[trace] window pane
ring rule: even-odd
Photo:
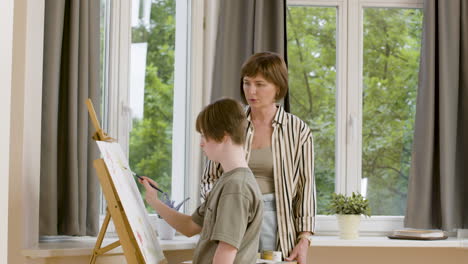
[[[175,33],[175,0],[160,0],[156,1],[146,0],[132,0],[132,32],[130,90],[130,106],[132,110],[133,127],[130,134],[129,158],[131,168],[138,174],[150,177],[157,181],[162,189],[170,194],[171,188],[172,138],[173,106],[174,69]],[[144,192],[144,188],[139,184],[140,192]],[[148,205],[149,210],[153,211]]]
[[[110,13],[111,5],[109,0],[100,0],[100,67],[101,71],[100,82],[101,95],[102,95],[100,104],[94,107],[99,107],[101,115],[99,120],[101,120],[101,125],[104,131],[108,131],[107,113],[108,97],[108,71],[109,37]]]
[[[411,159],[418,78],[421,33],[422,25],[422,11],[417,9],[385,8],[364,8],[363,42],[364,46],[363,55],[363,104],[362,165],[363,189],[370,202],[373,215],[404,215],[406,206],[408,178]]]
[[[318,214],[325,214],[326,206],[335,187],[335,142],[336,128],[335,124],[336,116],[336,53],[337,11],[335,7],[313,7],[289,6],[287,17],[289,79],[291,112],[309,124],[314,136],[315,171],[317,194],[317,208]]]
[[[99,103],[93,102],[95,108],[100,110],[100,116],[98,116],[99,121],[100,119],[100,124],[103,130],[104,131],[108,132],[108,77],[108,65],[109,43],[110,15],[111,5],[110,0],[100,0],[100,64],[101,74],[100,78],[101,100]],[[101,214],[106,214],[106,203],[101,194],[100,199],[100,210]]]

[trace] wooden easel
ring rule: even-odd
[[[94,165],[107,203],[106,216],[102,225],[89,263],[91,264],[95,264],[98,256],[103,255],[107,252],[119,246],[122,246],[127,263],[132,264],[144,264],[145,262],[144,258],[129,224],[128,219],[122,206],[119,196],[111,179],[111,177],[103,159],[94,160]],[[112,138],[111,138],[104,133],[100,126],[92,102],[88,98],[86,102],[91,120],[97,132],[93,135],[93,139],[99,141],[116,141]],[[101,247],[111,217],[113,221],[119,238],[119,240],[104,247]]]
[[[90,117],[94,127],[95,127],[96,131],[92,138],[97,141],[105,141],[112,142],[116,140],[110,137],[103,131],[97,118],[97,116],[93,105],[91,99],[87,98],[86,103]]]

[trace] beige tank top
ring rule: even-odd
[[[271,146],[270,146],[259,149],[252,149],[250,154],[249,167],[252,171],[256,179],[262,193],[263,194],[274,193],[275,191],[274,185],[273,166],[273,159]]]

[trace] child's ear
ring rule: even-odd
[[[230,139],[230,135],[229,134],[225,132],[223,137],[222,142],[225,143],[229,141]]]

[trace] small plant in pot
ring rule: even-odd
[[[336,214],[340,231],[340,239],[355,239],[359,237],[359,226],[362,214],[363,215],[370,217],[371,212],[368,200],[358,193],[353,192],[351,196],[346,196],[342,194],[333,193],[331,201],[328,208],[328,214]]]

